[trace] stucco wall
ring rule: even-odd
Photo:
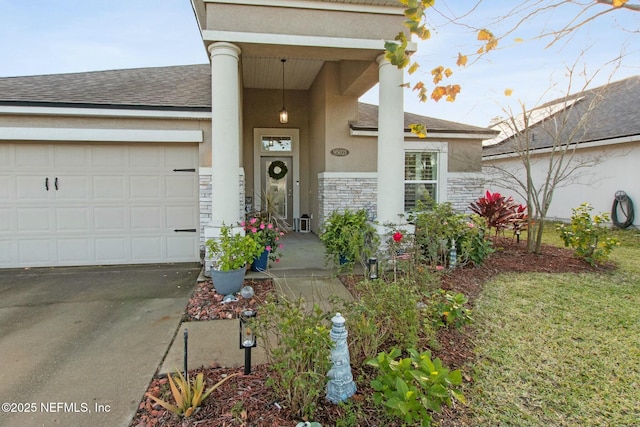
[[[600,160],[598,164],[578,171],[573,180],[555,190],[548,214],[549,219],[555,218],[569,221],[573,209],[586,202],[594,207],[593,213],[606,212],[610,213],[616,191],[621,190],[626,192],[633,202],[637,212],[640,203],[640,188],[637,184],[640,180],[640,169],[637,162],[640,157],[640,140],[632,143],[621,144],[604,148],[582,149],[578,151],[574,162],[577,163],[596,158]],[[547,168],[545,163],[547,156],[536,156],[533,164],[534,176],[534,182],[538,185],[544,181],[544,174]],[[518,159],[506,160],[486,161],[485,164],[494,164],[500,167],[508,168],[522,176],[522,164]],[[506,186],[492,182],[490,186],[491,191],[499,191],[505,194],[513,196],[517,201],[524,202],[523,198],[516,193],[512,185]],[[634,226],[640,226],[640,215],[635,214]],[[488,177],[494,176],[491,170],[485,166],[485,172]]]
[[[243,123],[243,155],[242,164],[245,170],[246,182],[246,194],[255,197],[261,195],[260,189],[254,189],[254,161],[253,128],[290,128],[299,129],[300,169],[300,207],[301,213],[310,213],[309,196],[309,188],[311,179],[309,173],[309,158],[306,154],[309,148],[309,116],[310,107],[309,92],[286,90],[285,105],[289,115],[289,120],[287,124],[280,124],[278,114],[282,107],[282,91],[275,90],[245,89],[243,111],[244,116]]]
[[[350,12],[334,10],[317,10],[305,8],[285,7],[275,7],[252,5],[222,4],[207,3],[207,10],[206,29],[211,30],[258,33],[337,37],[372,39],[393,39],[398,31],[402,30],[402,23],[405,18],[401,15],[390,15]],[[284,21],[287,25],[283,26]]]

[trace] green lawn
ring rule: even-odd
[[[627,231],[616,233],[622,244],[614,250],[612,258],[619,266],[619,270],[589,274],[505,274],[486,284],[474,311],[475,325],[477,329],[476,350],[478,356],[473,385],[467,392],[474,417],[473,426],[599,426],[640,426],[640,233]],[[547,242],[560,245],[553,226],[549,226]]]

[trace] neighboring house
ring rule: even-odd
[[[537,187],[544,182],[550,156],[550,149],[554,140],[548,135],[556,135],[554,126],[566,120],[569,124],[563,129],[561,141],[570,141],[571,147],[568,153],[575,153],[571,165],[582,165],[571,178],[558,187],[554,192],[548,213],[550,219],[569,220],[573,209],[586,201],[594,207],[594,213],[611,212],[616,191],[624,191],[637,207],[640,202],[640,134],[640,75],[626,79],[550,102],[530,112],[529,137],[534,179]],[[521,178],[525,177],[523,166],[514,149],[523,139],[503,123],[496,126],[504,132],[483,148],[483,166],[488,176],[493,177],[491,165],[511,171]],[[513,196],[519,201],[526,200],[514,193],[514,186],[493,182],[490,188]],[[640,226],[640,218],[636,215],[633,225]],[[577,125],[582,118],[585,125]],[[618,217],[622,223],[625,218]]]
[[[334,209],[366,207],[379,222],[399,222],[399,216],[428,193],[441,202],[449,201],[462,210],[481,193],[481,141],[496,136],[492,130],[403,113],[402,72],[383,59],[384,39],[391,39],[402,26],[403,10],[396,1],[291,1],[239,2],[224,0],[193,0],[193,5],[211,64],[5,78],[0,78],[0,267],[182,262],[199,261],[205,237],[215,236],[222,224],[236,224],[248,208],[260,209],[266,194],[290,225],[306,214],[313,232],[319,232],[323,219]],[[358,103],[358,97],[380,82],[379,107]],[[425,122],[429,130],[426,140],[409,134],[408,123]],[[279,121],[279,112],[286,107],[289,116],[286,124]]]

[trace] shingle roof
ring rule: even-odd
[[[209,64],[144,68],[61,74],[0,78],[0,105],[59,106],[156,109],[193,110],[211,111],[211,68]],[[421,123],[426,125],[429,131],[486,134],[492,130],[449,121],[432,118],[405,112],[405,129],[412,123]],[[377,130],[378,109],[376,105],[359,103],[359,121],[350,125],[355,129]]]
[[[486,134],[495,132],[490,129],[468,125],[465,124],[404,112],[404,127],[408,130],[410,124],[424,124],[429,132],[470,133]],[[351,124],[351,128],[364,130],[377,129],[378,119],[378,106],[364,103],[359,103],[358,113],[360,114],[357,122]]]
[[[211,100],[210,69],[208,64],[195,65],[143,68],[77,73],[0,78],[0,104],[24,104],[31,105],[43,103],[59,105],[141,107],[162,107],[180,109],[210,109]]]
[[[542,120],[530,126],[530,138],[529,145],[532,150],[547,148],[553,146],[554,136],[558,134],[554,127],[554,123],[568,119],[567,123],[559,133],[560,141],[567,141],[571,143],[580,143],[640,135],[640,76],[634,76],[626,79],[573,95],[566,99],[562,98],[549,102],[540,107],[540,111],[559,104],[567,106]],[[516,151],[513,145],[517,142],[514,135],[494,145],[483,147],[483,157],[511,153]],[[578,128],[579,120],[591,106],[586,125]]]

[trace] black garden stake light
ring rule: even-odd
[[[239,341],[240,349],[245,349],[245,355],[244,374],[247,375],[251,373],[251,348],[256,347],[256,337],[251,323],[252,319],[256,317],[256,312],[251,310],[244,310],[240,316],[240,328]]]

